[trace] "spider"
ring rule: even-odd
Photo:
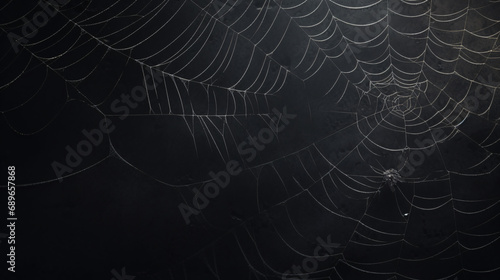
[[[401,182],[403,181],[397,170],[396,170],[392,168],[383,172],[384,180],[389,186],[392,192],[396,191],[395,190],[394,186],[399,182]]]
[[[375,194],[371,197],[372,198],[367,200],[367,205],[369,205],[369,201],[379,195],[384,184],[384,183],[388,185],[392,192],[395,192],[395,186],[396,186],[398,182],[403,182],[403,180],[401,176],[397,170],[393,168],[388,169],[384,171],[380,170],[376,168],[372,167],[373,170],[377,173],[383,176],[383,181],[380,187],[376,190]]]

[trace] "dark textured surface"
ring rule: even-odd
[[[0,93],[2,169],[15,164],[17,182],[16,279],[111,279],[124,268],[137,279],[427,279],[499,279],[500,144],[499,108],[500,59],[498,36],[500,29],[499,4],[491,1],[424,1],[403,3],[398,1],[229,1],[235,6],[220,18],[214,9],[224,7],[224,1],[214,6],[208,1],[173,1],[95,1],[71,2],[58,8],[43,27],[14,51],[8,33],[23,34],[23,17],[30,22],[41,6],[7,2],[0,11],[1,53]],[[208,174],[226,170],[230,161],[236,161],[242,171],[234,176],[187,225],[178,207],[183,204],[193,207],[193,187],[201,191],[214,179]],[[76,149],[86,138],[82,131],[98,130],[103,119],[110,123],[111,132],[59,180],[53,162],[67,165],[67,148]],[[291,118],[280,122],[285,127],[251,157],[237,148],[272,125],[276,112],[285,109]],[[282,276],[313,253],[321,238],[337,244],[328,258],[314,261],[319,265],[302,276]],[[156,72],[157,83],[143,100],[128,106],[120,97],[144,85],[145,71]],[[382,173],[392,168],[398,169],[403,179],[391,190]],[[0,243],[1,259],[5,265],[6,242]],[[411,165],[415,171],[407,172],[411,159],[423,162]],[[2,183],[1,201],[8,201]],[[13,276],[2,264],[2,275]],[[477,106],[466,105],[473,98]]]

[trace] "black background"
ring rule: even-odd
[[[469,113],[463,123],[443,117],[443,112],[456,106],[467,95],[472,96],[479,76],[500,82],[498,43],[500,5],[487,1],[421,1],[414,5],[401,4],[400,16],[386,9],[397,1],[337,1],[350,7],[371,6],[365,9],[345,9],[328,1],[308,1],[297,8],[290,8],[304,1],[244,1],[220,18],[209,1],[153,1],[69,1],[15,53],[6,34],[22,34],[23,17],[29,20],[42,9],[34,2],[1,4],[1,126],[2,169],[16,165],[16,279],[113,279],[112,269],[142,279],[281,279],[282,273],[300,262],[317,247],[316,237],[330,237],[341,246],[308,278],[329,279],[498,279],[500,272],[499,246],[500,146],[498,83],[492,86],[491,97]],[[224,170],[230,159],[240,162],[244,172],[230,178],[230,184],[186,225],[177,205],[181,203],[192,205],[193,188],[201,189],[211,179],[208,172]],[[449,138],[434,146],[437,150],[391,191],[380,172],[396,167],[416,149],[413,139],[429,139],[432,125],[443,129]],[[65,165],[66,145],[75,148],[84,137],[81,131],[95,129],[104,117],[116,128],[60,182],[51,167],[55,160]],[[269,125],[274,109],[297,115],[250,163],[238,153],[237,146]],[[111,109],[113,101],[144,83],[143,69],[162,70],[164,78],[149,102],[144,100],[123,119]],[[368,47],[362,44],[350,63],[342,54],[340,33],[355,42],[355,27],[342,21],[354,23],[376,22],[373,13],[389,17],[380,24],[386,29]],[[392,108],[383,107],[385,97],[395,95],[416,97],[405,120]],[[332,50],[309,46],[311,36],[328,28]],[[423,87],[410,91],[397,82],[388,87],[374,84],[391,74]],[[2,275],[13,276],[5,267],[6,240],[1,242]],[[402,36],[396,32],[424,32],[430,23],[432,33]],[[329,10],[336,18],[330,26],[321,20]],[[8,199],[2,182],[1,202]],[[230,50],[230,64],[221,54]],[[315,29],[306,27],[321,22]],[[489,36],[490,40],[471,35]],[[326,59],[326,54],[340,56]]]

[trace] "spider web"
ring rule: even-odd
[[[500,5],[494,1],[299,0],[295,1],[167,1],[86,1],[58,6],[50,3],[55,12],[36,33],[18,44],[16,54],[9,39],[2,41],[1,107],[4,130],[22,138],[23,147],[8,153],[25,160],[18,165],[33,172],[23,186],[59,184],[50,163],[66,157],[65,145],[75,146],[83,138],[79,130],[97,127],[100,119],[110,120],[117,128],[63,179],[69,186],[85,176],[96,176],[103,186],[111,184],[103,176],[135,184],[141,192],[162,193],[152,208],[164,214],[169,225],[159,246],[161,258],[148,266],[140,275],[154,279],[237,279],[305,279],[493,279],[500,267],[493,256],[499,247],[499,212],[500,116],[498,90],[500,59]],[[241,163],[243,171],[186,226],[176,205],[182,203],[191,204],[193,187],[200,190],[213,179],[207,174],[222,170],[231,159]],[[274,110],[283,108],[298,116],[250,162],[239,153],[238,145],[273,124]],[[23,33],[22,26],[43,8],[39,6],[21,9],[10,0],[1,10],[3,35]],[[113,102],[138,85],[147,84],[153,75],[158,84],[146,92],[148,97],[123,115],[113,109]],[[313,257],[319,238],[339,244],[313,269],[303,269],[303,260]],[[401,181],[389,188],[384,172],[393,168],[401,174]],[[302,268],[283,277],[295,265]],[[150,227],[166,222],[151,221]]]

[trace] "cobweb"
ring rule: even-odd
[[[499,215],[500,113],[498,87],[500,79],[500,6],[497,1],[296,0],[270,1],[72,1],[64,5],[50,4],[56,11],[36,33],[18,44],[17,54],[7,38],[2,43],[1,108],[5,129],[22,136],[38,139],[38,146],[12,151],[18,157],[36,159],[21,163],[34,172],[24,185],[59,184],[50,163],[66,159],[65,145],[75,147],[83,137],[79,130],[95,128],[103,117],[117,127],[82,163],[63,176],[64,184],[75,184],[76,178],[95,175],[100,168],[119,183],[137,185],[140,193],[154,193],[160,197],[146,203],[166,220],[148,222],[148,231],[168,223],[156,250],[161,257],[135,274],[146,279],[494,279],[499,273]],[[242,174],[230,178],[230,184],[186,225],[177,205],[183,203],[192,205],[193,191],[214,180],[207,174],[223,170],[232,159],[242,164]],[[276,110],[297,116],[249,161],[239,153],[238,145],[273,124]],[[10,33],[23,34],[22,27],[41,9],[40,5],[22,9],[9,0],[1,10],[4,39]],[[115,101],[138,85],[150,82],[153,75],[158,84],[147,92],[147,98],[123,115],[112,108]],[[321,251],[329,257],[303,265],[308,258],[313,259],[319,238],[337,245]],[[97,179],[104,189],[110,180]]]

